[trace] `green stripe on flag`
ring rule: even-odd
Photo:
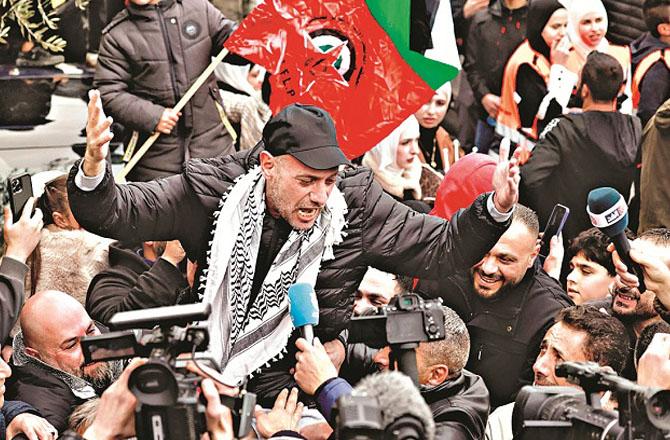
[[[402,57],[429,86],[435,90],[456,77],[459,71],[456,67],[427,58],[421,54],[410,50],[409,45],[410,17],[410,0],[366,0],[367,5],[374,18],[390,37]]]

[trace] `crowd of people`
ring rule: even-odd
[[[210,304],[207,358],[214,373],[193,362],[185,368],[204,378],[200,384],[209,439],[234,438],[232,416],[219,395],[257,394],[251,438],[327,438],[337,436],[337,405],[342,397],[377,385],[369,376],[399,368],[397,345],[373,348],[349,336],[350,319],[393,304],[406,293],[441,302],[446,337],[415,344],[417,395],[427,418],[418,416],[427,438],[508,440],[519,434],[512,423],[516,397],[524,385],[576,386],[555,372],[561,362],[592,362],[642,386],[670,389],[670,199],[664,181],[670,89],[670,0],[621,2],[594,0],[451,0],[451,4],[464,70],[459,79],[436,90],[433,97],[362,157],[349,161],[338,145],[334,121],[325,109],[297,103],[270,113],[268,72],[230,54],[181,111],[174,111],[178,101],[236,27],[206,0],[130,0],[102,31],[93,90],[89,91],[86,152],[67,174],[50,171],[33,175],[33,195],[17,218],[4,209],[4,253],[0,267],[0,341],[0,439],[22,434],[31,439],[114,439],[135,437],[136,397],[129,389],[129,378],[147,359],[86,362],[81,339],[107,333],[115,313],[202,302]],[[609,186],[623,196],[614,213],[627,212],[630,259],[641,267],[642,280],[633,275],[602,228],[605,216],[586,211],[589,191]],[[315,287],[319,317],[312,342],[293,327],[288,291],[297,282]],[[161,135],[126,178],[133,183],[116,184],[109,161],[111,140],[122,136],[127,159],[155,132]],[[570,213],[559,235],[542,237],[555,204],[565,205]],[[615,411],[620,406],[615,394],[602,393],[601,406]],[[548,255],[540,255],[541,239],[550,243]],[[448,120],[457,111],[459,127]]]

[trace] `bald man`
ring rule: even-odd
[[[14,352],[12,360],[14,373],[8,391],[11,398],[29,403],[38,409],[52,425],[61,431],[66,430],[68,418],[75,407],[98,395],[112,383],[122,369],[120,362],[100,363],[83,366],[84,359],[79,341],[81,337],[100,334],[99,329],[80,303],[68,294],[57,291],[43,291],[29,298],[26,302],[20,315],[21,332],[14,339]]]

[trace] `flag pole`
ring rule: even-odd
[[[229,52],[225,46],[209,65],[196,80],[174,107],[174,112],[179,112],[185,106],[195,93],[205,82],[217,66]],[[156,131],[147,139],[138,151],[125,166],[115,177],[115,180],[118,184],[124,182],[127,175],[139,161],[158,138],[161,132]]]

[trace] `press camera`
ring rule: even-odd
[[[209,304],[192,304],[139,310],[115,314],[108,323],[115,332],[82,338],[81,345],[86,363],[138,357],[145,357],[149,359],[147,363],[137,368],[131,373],[128,386],[139,402],[136,411],[136,436],[140,440],[161,438],[166,440],[175,439],[199,440],[201,435],[207,431],[205,415],[206,402],[199,388],[201,377],[187,370],[184,363],[178,356],[184,353],[191,353],[193,359],[196,353],[207,350],[209,339],[207,329],[190,323],[205,320],[209,317],[211,309]],[[237,398],[221,396],[222,403],[232,409],[235,437],[243,437],[249,432],[256,400],[256,395],[243,390]],[[208,363],[208,367],[214,367],[213,363]]]
[[[639,439],[650,440],[667,438],[670,431],[670,391],[640,386],[615,374],[611,370],[594,363],[565,362],[556,366],[556,376],[567,378],[569,382],[579,385],[581,389],[573,387],[550,387],[526,386],[522,388],[516,399],[512,422],[515,439],[573,440],[592,438],[615,440],[628,440]],[[618,412],[603,409],[600,403],[601,393],[608,391],[614,394],[618,402]]]

